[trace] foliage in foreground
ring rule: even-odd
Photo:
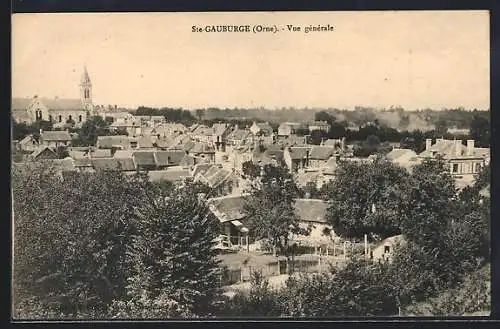
[[[34,163],[30,166],[16,168],[13,173],[14,251],[14,318],[132,317],[144,315],[150,317],[185,316],[189,314],[204,314],[210,307],[217,294],[217,264],[212,246],[216,232],[215,223],[206,218],[207,211],[202,198],[198,199],[199,186],[190,184],[170,190],[168,194],[161,194],[142,176],[127,177],[117,170],[67,176],[63,181],[49,166]]]

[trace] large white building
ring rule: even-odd
[[[56,126],[62,126],[68,123],[72,122],[77,126],[81,126],[88,118],[94,114],[94,107],[92,101],[92,84],[86,66],[80,80],[79,89],[80,98],[66,99],[56,97],[52,98],[40,97],[36,95],[32,98],[12,98],[12,115],[14,120],[19,123],[31,124],[39,120],[50,121]]]

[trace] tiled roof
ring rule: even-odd
[[[83,103],[82,103],[80,99],[71,99],[51,98],[53,99],[47,98],[38,98],[39,101],[46,107],[50,110],[64,110],[69,111],[74,110],[78,110],[80,111],[84,109]]]
[[[119,165],[117,160],[114,158],[108,157],[110,158],[94,158],[91,160],[93,168],[97,170],[115,169],[119,169]]]
[[[122,171],[135,171],[136,169],[135,163],[133,157],[121,157],[119,158],[115,158],[118,163],[119,167]]]
[[[90,152],[91,159],[92,158],[107,158],[111,157],[111,150],[109,149],[95,149]]]
[[[155,158],[154,155],[154,151],[137,151],[133,153],[134,160],[137,166],[138,165],[142,165],[155,166],[156,164]]]
[[[72,139],[68,131],[42,131],[41,136],[42,140],[47,141],[71,141]]]
[[[236,140],[242,140],[246,139],[250,135],[250,131],[245,129],[235,129],[229,134],[227,138],[229,139]]]
[[[41,147],[34,151],[30,156],[35,159],[44,153],[49,153],[49,155],[55,157],[56,155],[56,153],[50,148],[46,146],[45,147]]]
[[[198,164],[196,164],[193,171],[193,177],[195,177],[199,174],[203,174],[212,167],[212,164],[202,163]]]
[[[181,166],[185,167],[189,167],[194,166],[196,162],[196,158],[194,156],[188,155],[186,155],[181,159],[180,164]]]
[[[203,172],[203,176],[208,177],[209,177],[214,174],[221,169],[221,166],[217,165],[212,165],[204,174]]]
[[[174,140],[171,138],[167,137],[165,137],[157,139],[156,143],[157,147],[162,148],[168,148],[173,144]]]
[[[387,159],[391,160],[395,160],[405,155],[411,155],[415,156],[416,154],[413,150],[409,149],[394,148],[393,150],[392,150],[386,155]]]
[[[132,150],[116,150],[113,156],[113,157],[118,159],[121,158],[132,158],[133,156],[134,151]]]
[[[171,151],[157,151],[155,152],[156,164],[159,166],[178,166],[185,155],[185,152],[183,151],[169,150]]]
[[[221,169],[209,176],[205,176],[207,181],[208,185],[213,188],[216,188],[221,184],[229,179],[232,174],[232,172],[226,169],[221,168]]]
[[[225,222],[242,219],[246,216],[243,209],[246,201],[245,199],[245,195],[240,195],[236,196],[227,196],[215,198],[208,199],[209,208],[214,214],[221,222]]]
[[[334,154],[335,150],[333,147],[327,146],[313,146],[310,151],[309,157],[310,159],[321,160],[326,160],[328,159]]]
[[[217,136],[222,135],[229,129],[227,125],[223,123],[214,123],[212,129],[213,127],[213,134]]]
[[[452,140],[437,140],[436,143],[431,146],[429,150],[426,150],[420,153],[419,156],[423,156],[425,157],[433,155],[433,151],[440,155],[447,158],[452,157],[460,156],[466,154],[466,146],[462,145],[460,140],[456,140],[458,141]],[[456,143],[460,143],[460,155],[456,154]]]
[[[326,163],[323,170],[323,173],[329,175],[334,175],[335,173],[335,171],[338,165],[336,159],[333,157],[331,157]]]
[[[150,180],[155,182],[160,181],[178,181],[190,176],[189,174],[189,170],[178,166],[174,167],[169,167],[165,170],[161,170],[149,171],[148,174]]]
[[[302,221],[314,222],[318,222],[325,223],[326,221],[325,217],[327,209],[329,205],[325,201],[318,199],[296,199],[294,206],[296,213]]]
[[[98,136],[97,139],[97,145],[101,148],[110,148],[118,146],[123,146],[121,147],[127,148],[130,146],[129,137],[124,135],[116,135],[114,136]]]
[[[191,153],[215,153],[215,150],[204,143],[197,143],[188,151]]]
[[[288,147],[289,153],[292,159],[303,159],[307,157],[308,155],[308,153],[311,149],[311,147],[290,147],[289,149]]]

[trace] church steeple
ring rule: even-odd
[[[84,71],[81,77],[80,82],[80,90],[81,100],[84,106],[88,110],[92,110],[92,84],[85,64],[84,66]]]

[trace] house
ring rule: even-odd
[[[295,134],[300,130],[305,130],[308,128],[307,124],[292,122],[284,122],[283,124],[282,122],[278,128],[278,137],[280,140]]]
[[[58,157],[55,151],[51,148],[47,146],[41,146],[30,155],[30,158],[34,160],[40,160],[57,159]]]
[[[179,166],[181,162],[186,155],[184,151],[176,150],[169,150],[167,151],[156,151],[155,150],[154,155],[156,166],[157,169],[163,169],[172,166]]]
[[[92,160],[88,157],[85,157],[81,158],[73,158],[73,161],[75,169],[78,172],[94,172],[94,168],[92,162]]]
[[[134,162],[138,170],[156,170],[156,161],[154,153],[156,152],[152,151],[137,151],[133,153],[133,156]]]
[[[386,159],[404,168],[408,169],[413,165],[417,163],[416,158],[417,160],[417,153],[410,149],[399,148],[395,148],[387,154],[386,155]]]
[[[39,143],[38,140],[36,140],[32,134],[26,136],[18,142],[17,147],[17,149],[23,152],[30,153],[34,151],[38,148]]]
[[[157,182],[164,181],[177,182],[182,181],[190,176],[189,169],[184,168],[180,166],[172,166],[162,170],[152,170],[147,172],[150,182]]]
[[[190,150],[187,150],[188,154],[192,155],[205,161],[210,163],[214,163],[215,161],[215,149],[207,144],[205,143],[198,142],[193,144],[194,145],[188,149]]]
[[[309,235],[291,234],[291,240],[299,245],[315,247],[319,247],[325,245],[332,245],[335,238],[338,238],[335,234],[332,226],[327,223],[326,218],[326,214],[329,204],[323,200],[306,198],[307,199],[296,199],[294,205],[295,212],[300,221],[299,226],[305,229],[310,230]]]
[[[394,254],[394,250],[405,242],[403,235],[398,235],[389,237],[380,242],[374,249],[370,251],[370,259],[375,262],[391,262]]]
[[[260,122],[258,123],[254,121],[252,125],[249,129],[252,134],[256,136],[269,136],[273,135],[273,129],[268,122]]]
[[[226,169],[218,165],[214,165],[207,170],[203,172],[199,172],[195,178],[195,180],[206,184],[211,188],[215,190],[217,194],[222,195],[230,194],[234,190],[238,188],[238,178],[233,171]]]
[[[234,195],[212,198],[207,201],[209,209],[215,220],[218,220],[220,224],[220,233],[226,235],[234,244],[239,245],[240,239],[248,234],[249,230],[240,220],[243,220],[246,216],[244,211],[245,201],[245,194],[241,195]],[[231,239],[231,237],[236,237],[236,239]]]
[[[41,145],[48,146],[54,148],[56,148],[60,146],[70,146],[72,141],[72,139],[68,131],[40,131],[40,135],[39,142]]]
[[[307,168],[309,165],[309,154],[312,147],[286,147],[284,153],[284,160],[289,170],[293,173],[300,169]]]
[[[97,137],[96,146],[97,148],[106,149],[110,149],[114,148],[119,149],[129,149],[130,147],[130,140],[128,136],[124,135],[116,135],[112,136],[99,136]]]
[[[91,149],[89,153],[90,158],[108,158],[112,157],[112,150],[108,149]]]
[[[230,125],[226,123],[215,123],[212,128],[213,130],[213,138],[212,142],[215,146],[216,150],[225,151],[226,147],[227,141],[226,139],[230,132],[231,132],[230,127]]]
[[[329,159],[333,156],[335,155],[335,147],[327,146],[312,146],[310,150],[309,157],[309,161],[308,166],[311,168],[317,168],[324,167]]]
[[[133,151],[127,150],[117,150],[113,156],[116,160],[121,170],[125,172],[135,172],[137,169],[134,159],[133,155]]]
[[[474,145],[474,140],[467,140],[466,145],[463,145],[461,140],[453,140],[437,139],[433,145],[431,139],[426,139],[426,149],[417,156],[421,159],[430,158],[434,158],[439,155],[449,164],[450,172],[456,179],[462,179],[473,180],[474,175],[479,172],[480,168],[485,165],[487,161],[482,151],[477,152]]]
[[[251,134],[250,130],[246,129],[239,129],[236,125],[236,128],[226,136],[226,144],[233,147],[233,148],[236,147],[245,145],[247,140],[249,139],[249,135]]]
[[[230,237],[236,237],[234,244],[238,244],[242,237],[248,234],[252,234],[246,226],[246,218],[245,205],[248,194],[241,194],[237,195],[230,195],[208,199],[207,203],[212,214],[221,224],[221,233]],[[301,227],[311,229],[312,239],[303,236],[293,235],[290,237],[296,242],[301,242],[304,244],[311,245],[328,243],[333,235],[333,231],[330,226],[326,223],[325,218],[326,212],[328,205],[325,201],[313,199],[297,199],[294,204],[294,210],[299,219]],[[329,234],[324,235],[325,231],[329,231]]]
[[[307,136],[290,135],[290,136],[283,138],[281,138],[277,143],[283,147],[301,146],[305,146],[308,144],[307,141]]]
[[[330,125],[325,121],[314,121],[308,124],[308,129],[310,132],[315,131],[321,131],[327,133],[330,131]]]
[[[119,170],[120,166],[117,160],[117,159],[111,157],[107,157],[105,158],[92,158],[91,161],[93,167],[96,171],[99,170]]]

